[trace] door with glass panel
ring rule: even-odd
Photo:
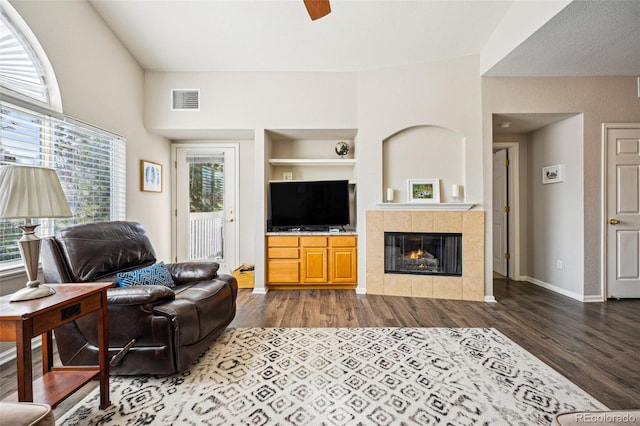
[[[214,261],[220,263],[220,269],[229,271],[237,266],[237,233],[238,227],[236,210],[237,202],[237,179],[236,146],[201,145],[197,146],[183,146],[175,145],[175,232],[175,252],[177,261]]]

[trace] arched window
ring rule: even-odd
[[[39,221],[41,225],[38,233],[42,236],[51,235],[57,227],[77,223],[125,219],[126,184],[125,179],[126,161],[125,138],[62,114],[62,105],[55,74],[42,48],[33,34],[7,0],[0,0],[0,164],[25,164],[55,168],[73,213],[73,218],[61,220],[44,219]],[[21,260],[16,241],[20,236],[21,220],[0,220],[0,270]]]

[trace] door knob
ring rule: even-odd
[[[614,225],[616,225],[620,223],[620,221],[616,219],[609,219],[609,224]]]
[[[230,218],[229,217],[228,222],[234,222],[234,218]]]

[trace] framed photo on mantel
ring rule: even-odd
[[[145,160],[140,160],[140,190],[146,192],[162,192],[162,165],[160,164]]]
[[[407,182],[407,202],[424,203],[440,203],[440,179],[409,179]]]

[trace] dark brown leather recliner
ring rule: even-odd
[[[110,374],[117,375],[155,374],[166,375],[185,370],[232,321],[236,312],[237,282],[232,275],[217,273],[219,264],[210,263],[178,263],[166,265],[176,286],[172,288],[159,285],[149,285],[111,288],[107,290],[108,309]],[[53,237],[43,239],[41,258],[45,283],[116,282],[116,273],[139,269],[156,263],[155,253],[142,226],[138,223],[121,221],[96,223],[73,226],[62,229]],[[93,365],[98,363],[97,318],[95,312],[54,330],[59,353],[63,365]]]

